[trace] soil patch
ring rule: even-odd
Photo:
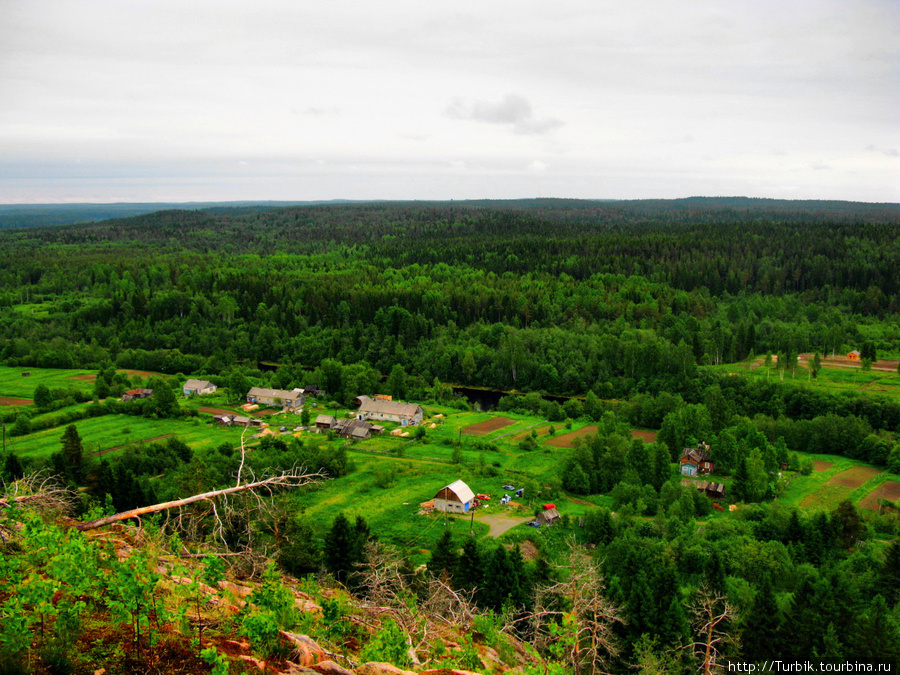
[[[462,429],[461,433],[467,435],[474,435],[478,436],[485,435],[502,428],[514,424],[516,421],[505,417],[496,417],[471,425]]]
[[[97,374],[82,374],[84,375],[73,376],[69,379],[74,379],[76,380],[89,382],[93,382],[97,379]]]
[[[475,519],[481,522],[489,525],[489,536],[494,537],[498,537],[510,529],[518,525],[533,520],[533,516],[515,517],[502,514],[476,514]]]
[[[826,471],[832,467],[833,463],[825,461],[819,460],[813,460],[813,468],[814,472],[822,472]]]
[[[859,487],[879,474],[881,470],[873,467],[857,466],[839,473],[832,477],[828,482],[828,484],[844,486],[854,489]]]
[[[631,431],[633,438],[638,438],[642,439],[645,443],[655,443],[657,439],[657,432],[653,431],[633,429]]]
[[[546,426],[539,427],[519,433],[511,437],[511,440],[515,442],[519,442],[523,440],[532,434],[532,431],[536,431],[537,436],[541,436],[546,435],[551,425],[544,425]]]
[[[886,499],[893,502],[900,500],[900,482],[894,481],[887,481],[876,488],[858,503],[860,507],[872,510],[877,510],[881,499]]]
[[[9,406],[30,405],[34,402],[31,399],[17,398],[0,397],[0,406]]]
[[[213,415],[235,415],[236,413],[231,410],[215,408],[207,407],[199,407],[198,410],[201,413]]]
[[[597,432],[599,428],[595,425],[589,425],[579,430],[558,436],[544,443],[544,445],[561,448],[572,448],[575,440]]]
[[[271,415],[277,414],[281,413],[281,410],[269,409],[263,409],[261,410],[255,411],[251,414],[256,417]]]

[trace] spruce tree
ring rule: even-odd
[[[763,661],[780,652],[781,640],[780,623],[778,619],[778,610],[773,588],[771,582],[766,579],[757,594],[743,623],[743,648],[742,652],[745,659],[751,662]]]
[[[61,439],[62,443],[62,454],[63,464],[66,476],[77,483],[80,483],[84,476],[84,467],[82,442],[76,426],[73,424],[67,426]]]
[[[443,531],[427,564],[428,570],[436,576],[440,576],[445,572],[452,576],[457,568],[458,564],[458,557],[454,545],[451,531],[448,528]]]

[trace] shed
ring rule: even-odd
[[[458,480],[441,489],[434,497],[435,509],[447,512],[456,512],[463,513],[468,512],[474,503],[475,495],[471,488],[461,480]]]
[[[315,426],[319,429],[325,430],[326,429],[331,429],[335,426],[336,420],[334,416],[322,414],[323,415],[318,415],[315,421]]]
[[[856,350],[854,350],[849,353],[848,352],[847,358],[848,360],[857,361],[861,360],[861,355],[860,351]]]
[[[546,509],[540,512],[537,517],[537,521],[542,524],[551,525],[561,518],[561,517],[556,507]]]

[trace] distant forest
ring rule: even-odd
[[[617,202],[546,200],[480,202],[331,204],[294,207],[219,206],[210,210],[169,210],[95,223],[7,229],[0,232],[0,359],[11,365],[99,367],[106,363],[165,372],[223,374],[235,369],[255,370],[260,361],[284,365],[286,375],[314,369],[326,359],[365,366],[383,377],[399,365],[415,386],[431,386],[432,381],[573,396],[625,397],[640,392],[676,391],[688,396],[701,382],[697,366],[734,362],[752,355],[842,352],[869,342],[876,353],[900,353],[900,205],[698,198],[681,200]]]

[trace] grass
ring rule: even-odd
[[[75,379],[75,376],[93,374],[97,371],[87,370],[52,369],[0,366],[0,396],[14,398],[32,398],[35,388],[42,384],[50,388],[75,388],[88,392],[93,390],[93,383]],[[26,377],[22,376],[26,372],[31,374]]]
[[[109,415],[74,422],[82,439],[85,455],[130,443],[136,443],[171,434],[183,441],[193,448],[215,447],[225,442],[239,444],[241,430],[237,428],[224,428],[207,424],[197,418],[157,419],[126,415]],[[13,451],[22,458],[46,458],[61,449],[61,437],[65,428],[60,426],[19,437],[6,437],[7,450]]]
[[[864,371],[860,368],[824,367],[819,371],[817,379],[811,379],[805,364],[799,364],[795,374],[788,372],[784,375],[783,382],[794,386],[807,388],[818,391],[831,392],[851,392],[883,395],[900,402],[900,374],[895,372],[875,371]],[[770,379],[774,381],[782,381],[780,372],[759,364],[758,359],[754,362],[746,361],[739,363],[708,367],[715,372],[721,373],[738,374],[753,378]]]

